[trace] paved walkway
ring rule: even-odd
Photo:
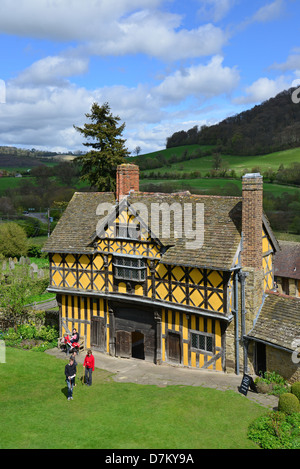
[[[142,360],[136,359],[127,359],[114,357],[94,351],[93,354],[95,358],[95,366],[100,369],[107,370],[113,374],[112,379],[118,382],[126,382],[150,385],[156,385],[162,387],[173,385],[178,385],[199,386],[217,389],[223,391],[228,390],[232,390],[239,393],[238,389],[242,380],[242,375],[228,374],[227,373],[201,370],[197,370],[189,368],[173,366],[165,364],[159,365]],[[257,403],[270,409],[277,408],[278,397],[261,394],[257,394],[249,390],[246,397],[240,394],[243,398],[247,398]],[[46,352],[66,361],[66,354],[55,348]],[[80,353],[76,361],[82,365],[86,353]]]

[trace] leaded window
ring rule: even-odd
[[[213,352],[213,336],[212,334],[202,333],[192,333],[191,336],[191,346],[196,349],[208,352]]]
[[[115,256],[113,266],[114,264],[114,269],[115,277],[118,279],[137,281],[144,281],[146,278],[146,263],[144,259],[138,258],[127,257]]]

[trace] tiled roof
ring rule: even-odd
[[[76,253],[93,252],[93,247],[89,245],[90,241],[90,237],[96,229],[97,221],[100,217],[96,215],[97,208],[100,203],[115,203],[115,198],[114,193],[84,192],[76,192],[73,196],[61,218],[58,222],[53,232],[43,247],[43,251],[50,252],[65,252]]]
[[[289,278],[300,279],[300,243],[287,241],[279,241],[280,251],[276,252],[274,259],[274,275],[280,277],[285,277]]]
[[[162,258],[162,262],[174,265],[175,264],[224,270],[230,270],[241,238],[241,198],[228,197],[192,195],[188,192],[173,194],[146,193],[136,192],[127,196],[127,203],[135,208],[137,203],[143,203],[147,210],[148,219],[143,220],[147,226],[153,227],[154,217],[158,217],[160,213],[151,211],[152,203],[161,204],[165,203],[171,205],[177,202],[182,208],[182,238],[176,238],[176,232],[180,231],[180,227],[171,223],[170,234],[163,238],[161,233],[153,233],[167,249]],[[93,192],[83,193],[75,193],[66,210],[44,247],[43,251],[54,252],[94,252],[92,238],[96,231],[97,224],[101,218],[96,213],[98,205],[107,202],[111,204],[116,204],[114,193],[97,193]],[[190,237],[194,233],[198,222],[196,218],[196,204],[203,204],[204,212],[204,245],[198,248],[186,249],[186,242],[194,240]],[[193,216],[190,224],[184,226],[184,210],[185,204],[191,204]],[[146,217],[141,211],[140,218]]]
[[[300,338],[300,298],[298,298],[277,294],[279,293],[268,292],[257,320],[252,330],[246,335],[250,338],[260,341],[266,342],[278,347],[293,351],[296,349],[292,342]]]

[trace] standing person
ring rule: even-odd
[[[77,366],[76,357],[77,353],[76,350],[73,350],[72,354],[70,355],[70,359],[73,359],[76,370],[76,374],[77,372]],[[75,376],[74,379],[74,386],[76,386],[75,381]]]
[[[85,368],[85,381],[88,386],[91,386],[92,384],[92,373],[94,370],[94,356],[92,355],[92,351],[89,349],[85,358],[83,365]]]
[[[68,364],[66,364],[65,368],[65,372],[66,380],[68,388],[68,400],[72,400],[73,398],[73,387],[75,379],[76,373],[76,366],[72,357],[70,360]]]

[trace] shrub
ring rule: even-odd
[[[279,395],[288,391],[288,385],[286,381],[282,376],[275,372],[264,372],[261,377],[256,378],[255,382],[258,392],[267,393],[275,395]]]
[[[37,337],[45,341],[49,342],[56,341],[58,337],[58,333],[56,329],[50,326],[42,326],[37,333]]]
[[[300,402],[300,382],[296,382],[292,384],[291,389],[291,393],[295,395],[298,399]]]
[[[28,245],[27,237],[25,232],[23,228],[17,224],[13,222],[7,222],[0,225],[0,253],[5,257],[18,257],[27,255]]]
[[[34,244],[30,244],[28,250],[28,255],[29,257],[33,257],[40,258],[42,254],[41,251],[41,247]]]
[[[281,412],[275,412],[273,411],[256,419],[249,427],[248,432],[248,436],[251,440],[256,442],[262,449],[300,449],[300,413],[294,413],[290,415],[287,415]]]
[[[36,335],[37,332],[35,326],[32,326],[28,324],[26,324],[18,326],[17,333],[18,335],[19,333],[20,338],[25,339],[32,339],[37,336]]]
[[[38,328],[33,325],[24,324],[17,327],[17,331],[12,328],[8,329],[8,331],[2,333],[2,338],[5,342],[7,346],[19,347],[20,348],[31,349],[39,351],[43,351],[49,348],[54,348],[57,344],[58,332],[55,327],[47,326],[43,326]]]
[[[285,393],[280,395],[278,403],[278,410],[287,414],[291,414],[295,412],[299,412],[300,410],[300,404],[298,399],[294,394],[290,393]]]

